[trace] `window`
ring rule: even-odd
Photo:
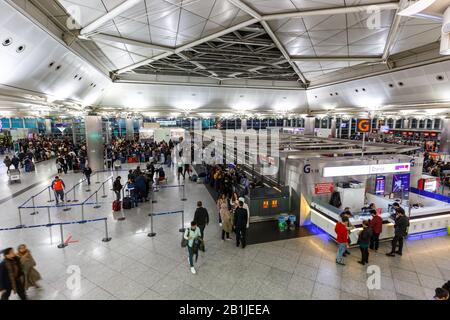
[[[324,118],[321,120],[321,124],[320,128],[326,129],[327,127],[328,129],[328,118]]]
[[[425,121],[426,120],[422,119],[420,120],[419,121],[419,129],[424,129],[425,127]]]
[[[441,119],[437,118],[436,117],[434,124],[434,128],[432,128],[437,130],[440,129],[441,123]]]
[[[315,119],[315,124],[314,128],[320,128],[320,120],[316,118]]]
[[[428,129],[432,129],[433,127],[433,122],[432,124],[433,120],[431,119],[427,119],[426,122],[426,128]]]
[[[399,119],[395,121],[395,128],[397,129],[401,129],[403,125],[403,120],[401,119]]]
[[[391,119],[391,118],[387,120],[387,124],[389,128],[394,128],[394,119]]]
[[[411,120],[411,128],[414,129],[418,128],[418,123],[417,119],[413,118]]]

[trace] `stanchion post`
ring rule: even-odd
[[[61,248],[65,248],[67,245],[64,241],[63,229],[63,225],[61,223],[60,225],[60,232],[61,242],[57,247],[61,249]]]
[[[21,209],[19,206],[18,210],[19,218],[19,225],[16,227],[22,228],[26,226],[22,223],[22,221]]]
[[[187,201],[185,194],[185,184],[183,184],[183,189],[182,190],[183,194],[181,200],[182,201]]]
[[[96,175],[97,177],[96,184],[99,184],[100,182],[99,172],[97,172]]]
[[[50,225],[51,224],[51,220],[50,207],[47,207],[48,219],[48,224]]]
[[[148,232],[148,237],[152,237],[156,236],[156,233],[154,232],[153,225],[153,213],[151,213],[149,214],[150,218],[151,230],[149,234]]]
[[[107,219],[103,220],[105,221],[105,238],[102,239],[103,242],[107,242],[111,241],[112,238],[110,236],[109,238],[108,229]]]
[[[81,208],[82,217],[82,221],[86,220],[84,218],[84,203],[82,203]]]
[[[35,202],[34,198],[36,197],[34,196],[32,196],[32,200],[33,212],[29,215],[34,215],[38,214],[38,211],[36,211]]]
[[[101,207],[102,206],[98,204],[98,190],[95,192],[96,204],[94,207],[96,209]]]
[[[74,186],[73,191],[73,198],[72,202],[78,202],[78,200],[76,198],[76,186]]]
[[[104,184],[103,182],[102,189],[103,189],[103,193],[102,198],[106,198],[107,196],[105,192],[105,187],[106,181]]]
[[[55,200],[52,199],[51,192],[51,186],[48,187],[49,196],[49,200],[46,202],[52,202]]]
[[[155,189],[152,189],[152,199],[151,200],[152,204],[157,203],[157,200],[155,198],[155,191],[156,193]]]
[[[184,209],[182,212],[181,218],[182,216],[182,225],[180,229],[179,228],[179,232],[185,232],[186,229],[184,227],[185,222],[184,221]]]

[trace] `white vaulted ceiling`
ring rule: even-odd
[[[445,56],[439,57],[440,23],[416,18],[400,17],[397,13],[408,1],[380,0],[6,0],[1,3],[15,3],[30,14],[45,18],[41,24],[50,30],[46,37],[26,31],[38,29],[18,11],[13,14],[21,19],[10,25],[11,8],[4,12],[3,28],[12,32],[15,38],[24,37],[28,49],[20,57],[34,60],[30,65],[23,63],[14,68],[8,61],[6,49],[0,47],[0,63],[6,66],[0,73],[3,78],[0,84],[67,98],[83,102],[88,92],[95,91],[98,98],[93,104],[102,108],[133,108],[153,110],[188,110],[228,112],[239,109],[260,112],[268,110],[303,113],[310,111],[352,107],[363,109],[369,105],[380,105],[431,102],[450,102],[448,91],[450,66]],[[92,74],[94,79],[86,83],[82,80],[73,85],[72,80],[77,73]],[[49,68],[50,60],[65,64],[64,72],[59,75]],[[103,93],[89,86],[101,75]],[[64,41],[53,47],[50,33]],[[436,81],[436,72],[442,73],[442,80]],[[46,19],[51,20],[58,28],[46,23]],[[386,87],[386,81],[391,81],[394,87]],[[111,82],[101,72],[110,76]],[[67,84],[74,88],[66,90]],[[4,71],[13,68],[16,72]]]

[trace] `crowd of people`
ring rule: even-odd
[[[11,294],[14,293],[18,295],[21,300],[27,300],[27,290],[31,287],[40,288],[37,281],[41,280],[41,275],[36,269],[36,263],[30,251],[25,244],[20,244],[17,249],[17,253],[12,247],[3,250],[3,260],[0,264],[0,284],[1,300],[8,300]]]
[[[450,162],[444,163],[444,162],[440,160],[436,160],[432,157],[430,155],[427,151],[425,154],[424,152],[424,162],[423,169],[424,173],[440,178],[441,183],[445,186],[450,187]]]

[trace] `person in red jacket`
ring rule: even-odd
[[[377,252],[379,245],[379,238],[382,231],[383,219],[377,214],[376,210],[372,209],[370,212],[372,216],[372,218],[369,225],[372,230],[372,236],[371,236],[369,248],[374,251]]]
[[[340,265],[345,265],[344,261],[343,256],[347,249],[348,241],[348,231],[346,225],[348,221],[348,217],[346,216],[342,216],[341,218],[342,222],[340,221],[337,222],[335,228],[335,232],[337,236],[336,239],[338,245],[338,249],[336,259],[336,263]]]

